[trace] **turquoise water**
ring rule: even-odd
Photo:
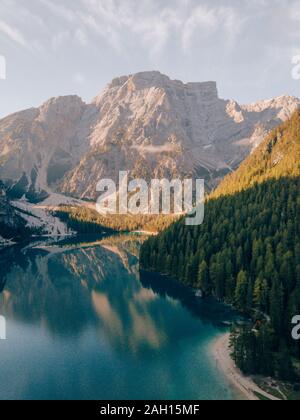
[[[49,248],[43,246],[15,247],[0,253],[0,315],[5,315],[7,322],[7,341],[0,341],[0,399],[197,399],[224,400],[237,398],[212,359],[209,350],[213,339],[225,331],[220,322],[231,318],[229,310],[213,301],[203,301],[195,298],[191,292],[172,282],[153,275],[140,275],[138,264],[139,241],[127,237],[107,239],[101,242]]]

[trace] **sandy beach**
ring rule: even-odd
[[[223,372],[228,380],[242,395],[244,400],[260,400],[256,394],[257,393],[270,400],[277,400],[279,399],[269,394],[258,387],[255,383],[251,377],[246,377],[235,365],[230,355],[230,351],[229,344],[230,334],[226,334],[216,340],[213,344],[212,348],[212,352],[213,356],[216,361],[217,368]]]

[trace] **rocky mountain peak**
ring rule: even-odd
[[[43,104],[39,109],[39,114],[40,112],[39,119],[41,121],[48,121],[49,119],[53,120],[53,118],[73,117],[74,119],[78,118],[82,111],[84,110],[85,104],[80,97],[75,95],[73,96],[65,96],[55,97],[50,99]]]
[[[271,99],[255,102],[250,104],[242,105],[242,108],[248,111],[253,112],[259,112],[263,111],[267,109],[280,109],[285,108],[289,112],[293,113],[300,105],[300,101],[297,97],[288,95],[282,95]]]
[[[160,90],[168,95],[175,90],[179,90],[183,92],[187,95],[196,93],[204,98],[209,97],[217,99],[218,95],[217,86],[216,82],[202,82],[184,83],[178,80],[173,80],[157,71],[150,71],[148,72],[142,72],[117,78],[112,81],[101,94],[94,98],[95,99],[91,102],[97,105],[101,104],[102,99],[120,92],[135,94],[147,91]]]
[[[0,121],[0,178],[10,185],[17,186],[18,195],[28,192],[56,190],[76,197],[92,199],[96,198],[96,184],[102,177],[116,179],[120,170],[129,170],[132,177],[152,178],[194,176],[205,178],[208,188],[213,187],[229,172],[235,169],[240,163],[263,139],[267,133],[282,121],[286,120],[300,105],[300,100],[289,95],[248,105],[241,105],[234,101],[219,99],[216,82],[187,83],[172,79],[156,71],[123,76],[115,79],[90,104],[86,104],[77,96],[52,98],[40,107],[12,115]]]

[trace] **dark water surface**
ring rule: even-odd
[[[191,292],[173,282],[153,275],[139,275],[138,254],[140,239],[128,237],[114,237],[103,241],[60,246],[45,247],[45,244],[11,248],[0,253],[0,315],[5,315],[7,322],[7,341],[0,341],[0,399],[226,399],[238,398],[216,366],[210,355],[209,349],[213,340],[225,331],[220,322],[229,320],[232,315],[229,309],[213,301],[203,301],[195,298]]]

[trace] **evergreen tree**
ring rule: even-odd
[[[206,261],[202,261],[199,267],[198,277],[198,281],[197,286],[206,294],[210,292],[211,288],[210,286],[209,269],[207,264]]]
[[[241,310],[241,311],[245,311],[247,307],[248,289],[248,282],[247,275],[245,271],[240,271],[237,278],[237,282],[235,294],[235,300],[237,308]]]
[[[283,309],[283,303],[284,296],[282,284],[280,282],[276,277],[273,282],[273,285],[271,290],[270,299],[270,310],[271,322],[274,329],[278,336],[279,338],[281,335],[284,318]]]

